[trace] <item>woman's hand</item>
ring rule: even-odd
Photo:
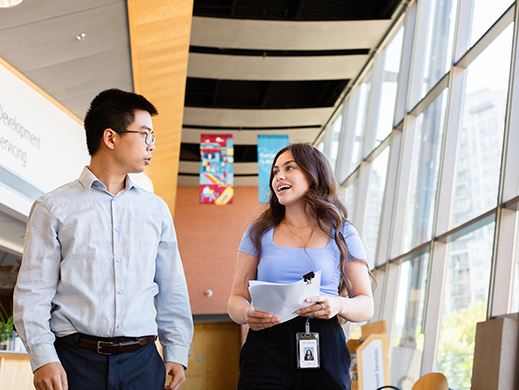
[[[271,314],[266,312],[256,310],[252,307],[247,307],[245,313],[245,318],[246,322],[252,330],[256,331],[268,328],[280,323],[279,319]]]
[[[297,314],[303,317],[315,318],[322,319],[329,319],[334,317],[340,312],[341,308],[341,297],[327,296],[318,296],[316,297],[311,297],[306,299],[305,302],[310,303],[310,305],[304,308],[302,308],[296,311]]]

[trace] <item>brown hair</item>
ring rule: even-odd
[[[279,203],[272,186],[272,181],[274,176],[273,169],[280,155],[287,151],[291,152],[295,161],[305,174],[309,182],[309,188],[303,198],[306,211],[311,218],[315,218],[320,229],[324,232],[328,233],[332,232],[336,244],[340,252],[340,263],[341,281],[339,287],[339,293],[344,294],[349,284],[345,272],[345,261],[348,257],[348,249],[341,231],[347,219],[347,209],[337,197],[337,185],[330,165],[325,155],[316,148],[308,144],[297,143],[288,146],[280,150],[275,156],[271,169],[269,185],[270,189],[270,198],[268,206],[251,225],[249,232],[249,236],[260,257],[261,253],[261,238],[266,231],[279,225],[285,216],[285,206]]]

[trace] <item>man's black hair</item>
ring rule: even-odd
[[[93,156],[99,148],[101,138],[105,129],[110,128],[117,132],[126,130],[127,126],[133,122],[135,118],[134,114],[135,110],[141,110],[146,111],[152,116],[158,114],[157,110],[154,105],[141,95],[116,89],[109,89],[101,92],[93,99],[86,114],[84,122],[88,150],[90,155]]]

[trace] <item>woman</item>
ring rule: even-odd
[[[313,146],[302,144],[293,144],[281,150],[274,159],[270,180],[271,196],[269,206],[249,227],[245,233],[239,248],[237,263],[228,309],[230,317],[239,324],[249,324],[250,330],[240,356],[240,376],[238,386],[239,390],[260,389],[350,389],[349,367],[350,359],[342,329],[338,321],[338,316],[353,322],[367,321],[373,315],[373,300],[365,250],[355,229],[347,220],[346,209],[338,199],[336,185],[331,168],[325,156]],[[248,282],[255,279],[268,282],[289,283],[296,282],[309,272],[322,270],[320,296],[307,298],[308,306],[295,312],[300,316],[282,324],[274,315],[256,310],[252,307],[248,290]],[[303,332],[308,318],[311,332],[319,332],[320,367],[311,369],[298,369],[296,339],[296,333]]]
[[[305,355],[304,360],[314,360],[312,352],[310,349],[307,349]]]

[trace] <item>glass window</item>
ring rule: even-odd
[[[354,99],[348,98],[343,105],[341,116],[341,128],[338,137],[338,144],[337,159],[335,165],[335,174],[339,183],[342,183],[350,172],[348,170],[351,164],[352,136],[355,130],[353,127],[353,116],[355,111]]]
[[[331,127],[328,131],[331,131],[330,143],[330,153],[328,156],[332,168],[335,168],[335,164],[337,159],[339,144],[339,136],[341,131],[342,121],[342,113],[335,120]]]
[[[404,226],[404,253],[413,247],[430,239],[432,235],[432,227],[438,178],[444,119],[446,104],[447,91],[444,91],[423,113],[416,118],[416,131],[413,148],[409,189],[409,205]]]
[[[411,106],[418,102],[447,71],[451,64],[454,24],[457,2],[456,0],[446,0],[442,1],[419,1],[420,13],[420,18],[414,44],[414,56],[413,65],[415,76],[413,82],[418,83],[411,98]]]
[[[499,18],[509,7],[514,2],[511,0],[473,0],[470,2],[471,8],[470,12],[472,21],[471,25],[469,47],[473,45],[491,26],[495,22],[499,19]]]
[[[353,142],[352,159],[352,163],[350,166],[349,173],[353,171],[359,164],[362,158],[362,149],[368,114],[369,103],[371,92],[371,71],[357,89],[356,93],[358,94],[357,99],[357,113],[354,128],[355,130]]]
[[[372,282],[373,296],[375,309],[374,311],[375,315],[373,321],[381,318],[383,313],[384,299],[386,294],[384,290],[384,280],[386,276],[386,272],[387,268],[385,267],[378,269],[374,269],[373,272],[374,281]]]
[[[370,263],[375,260],[382,207],[383,201],[387,170],[389,153],[389,146],[371,163],[371,171],[369,177],[365,218],[366,216],[365,227],[363,233],[364,243],[366,247],[368,258]]]
[[[355,207],[357,187],[358,179],[354,179],[347,187],[341,187],[341,199],[345,205],[348,212],[348,217],[351,222],[355,225],[355,221],[353,219],[353,211]]]
[[[420,376],[421,361],[424,343],[423,317],[429,258],[429,253],[407,259],[400,266],[400,274],[397,297],[395,317],[393,327],[392,357],[391,378],[402,390],[411,389],[413,384]]]
[[[452,241],[448,245],[446,281],[443,296],[440,324],[439,345],[437,359],[438,370],[446,374],[449,381],[449,386],[456,389],[470,389],[476,326],[477,322],[485,321],[486,317],[494,230],[493,222]]]
[[[519,313],[519,228],[516,228],[516,232],[517,232],[515,244],[516,246],[515,250],[515,254],[516,258],[513,278],[512,299],[511,308],[510,313]],[[517,215],[517,223],[519,223],[519,212]],[[505,233],[500,233],[503,234]]]
[[[501,162],[501,156],[511,52],[513,25],[511,25],[467,68],[465,93],[463,103],[461,124],[457,147],[453,201],[453,205],[451,213],[451,225],[456,226],[496,206]]]
[[[383,77],[383,82],[381,92],[381,100],[379,106],[376,135],[376,145],[383,141],[392,130],[395,104],[396,100],[398,75],[400,67],[400,62],[402,51],[402,45],[404,32],[404,28],[401,27],[391,42],[385,50]]]
[[[323,146],[322,153],[329,158],[330,155],[332,135],[331,126],[327,126],[324,131],[324,135],[322,139]]]

